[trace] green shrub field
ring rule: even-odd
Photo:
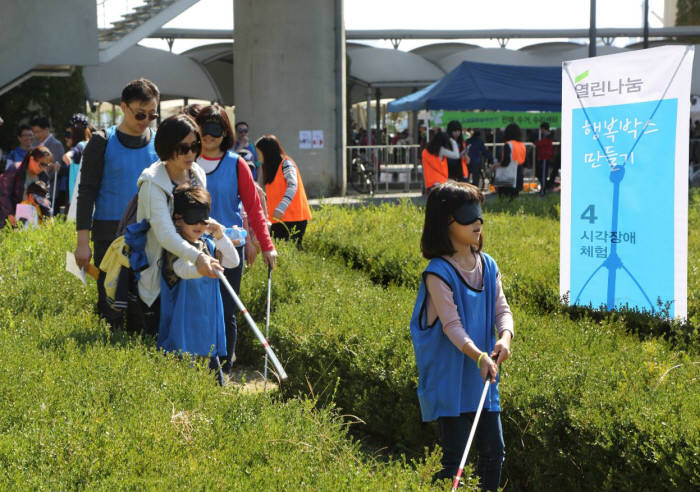
[[[489,199],[485,206],[484,250],[496,259],[501,272],[504,291],[510,303],[527,310],[544,314],[563,309],[575,320],[585,314],[604,320],[621,321],[620,325],[628,332],[637,333],[640,337],[657,336],[664,337],[682,349],[698,351],[700,331],[700,257],[692,253],[700,250],[700,192],[694,192],[690,197],[688,283],[688,323],[670,322],[662,317],[655,317],[629,310],[608,313],[577,308],[564,308],[559,299],[559,248],[558,195],[550,194],[544,200],[529,195],[513,201],[506,199]],[[309,224],[304,247],[320,255],[337,257],[348,267],[365,271],[373,282],[383,285],[402,285],[416,290],[426,263],[420,254],[420,238],[424,220],[423,209],[408,200],[398,205],[369,206],[358,210],[326,206],[315,212],[315,220]]]
[[[2,489],[33,488],[299,490],[431,490],[430,477],[439,467],[436,426],[421,423],[416,393],[417,374],[408,325],[424,264],[419,248],[423,209],[408,203],[354,209],[326,206],[317,211],[304,239],[304,252],[283,243],[272,283],[271,343],[290,376],[277,393],[249,394],[233,387],[218,388],[206,369],[154,351],[154,341],[112,332],[92,313],[96,293],[93,280],[85,287],[64,271],[65,251],[74,247],[74,225],[57,222],[34,231],[0,232],[0,249],[5,260],[0,267],[0,395],[0,482]],[[700,195],[691,195],[689,251],[689,322],[682,325],[640,313],[606,313],[562,308],[558,298],[559,232],[557,196],[509,201],[489,200],[486,206],[485,250],[497,260],[515,319],[514,355],[502,368],[501,388],[506,458],[503,480],[509,490],[696,490],[700,485],[700,366],[698,358],[700,215]],[[267,270],[260,260],[244,274],[241,297],[260,326],[264,327]],[[239,323],[238,363],[262,370],[262,350],[241,317]]]
[[[74,225],[58,223],[31,232],[0,232],[0,248],[4,260],[0,266],[0,418],[0,490],[66,490],[79,489],[122,490],[416,490],[429,488],[430,478],[439,467],[436,451],[417,461],[386,460],[364,450],[358,442],[348,437],[348,422],[331,405],[321,406],[307,397],[281,399],[273,394],[244,394],[233,387],[219,388],[207,370],[155,351],[153,339],[143,340],[112,332],[91,312],[97,294],[92,280],[88,289],[64,271],[65,250],[74,245]]]
[[[584,317],[576,321],[557,311],[546,315],[528,312],[513,305],[516,329],[514,357],[504,367],[501,388],[507,455],[506,476],[514,488],[530,490],[556,489],[587,484],[591,490],[645,489],[660,490],[700,484],[700,399],[697,392],[700,369],[687,352],[673,350],[662,340],[654,338],[641,342],[621,329],[619,321],[598,321]],[[402,286],[382,286],[367,282],[363,273],[347,269],[339,260],[283,247],[279,266],[273,274],[271,338],[281,355],[291,381],[284,387],[286,395],[313,394],[322,401],[334,401],[343,411],[364,420],[362,429],[399,450],[416,452],[437,439],[435,427],[421,424],[416,394],[417,375],[408,326],[416,291]],[[266,293],[246,293],[253,312],[263,313]],[[262,266],[252,269],[245,285],[264,285],[267,273]],[[242,352],[255,353],[245,332]]]

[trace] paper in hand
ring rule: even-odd
[[[66,255],[66,270],[74,275],[84,283],[82,284],[86,284],[85,270],[80,268],[77,264],[73,253],[67,250]]]

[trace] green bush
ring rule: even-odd
[[[565,307],[559,300],[559,231],[557,195],[548,195],[545,200],[524,196],[516,200],[489,199],[485,207],[484,250],[497,260],[501,274],[504,292],[510,304],[542,314],[563,310],[576,319],[584,312],[595,317],[620,321],[626,331],[637,334],[641,338],[662,337],[676,347],[699,352],[700,300],[696,297],[700,291],[699,256],[692,253],[700,250],[700,237],[697,232],[700,227],[700,192],[691,196],[688,299],[689,309],[687,322],[670,321],[662,316],[655,316],[626,309],[609,312],[598,310]],[[427,261],[420,256],[420,242],[425,210],[407,201],[397,205],[385,205],[357,210],[326,205],[317,211],[305,237],[305,247],[321,255],[338,257],[349,267],[365,271],[373,282],[383,285],[402,285],[416,289]]]
[[[505,365],[502,385],[504,431],[507,443],[507,478],[517,488],[533,490],[586,487],[593,490],[690,488],[700,483],[700,420],[700,399],[696,398],[699,369],[684,352],[673,352],[658,339],[642,342],[624,333],[619,321],[596,321],[585,317],[575,322],[559,312],[543,315],[515,308],[515,357]],[[291,378],[283,388],[286,395],[312,394],[321,401],[334,401],[344,412],[357,416],[366,423],[360,428],[399,449],[419,450],[436,440],[435,428],[420,423],[416,392],[417,375],[408,326],[416,291],[398,286],[385,287],[368,283],[362,273],[350,271],[335,261],[281,245],[281,257],[273,275],[271,339]],[[257,313],[264,309],[266,270],[257,264],[244,279],[250,305]],[[241,351],[251,350],[250,333],[241,331]],[[263,355],[254,349],[259,364]]]
[[[92,279],[87,289],[64,271],[65,250],[74,246],[74,226],[59,223],[33,231],[4,231],[0,236],[0,250],[3,256],[0,320],[0,470],[0,489],[43,489],[54,490],[89,489],[320,490],[416,490],[428,488],[431,475],[439,468],[438,453],[425,454],[419,461],[385,460],[368,454],[358,442],[348,437],[348,423],[331,405],[319,408],[316,401],[308,398],[281,400],[273,394],[244,394],[233,388],[218,388],[211,374],[201,366],[191,367],[190,361],[157,353],[153,347],[123,333],[113,333],[91,312],[96,293]]]

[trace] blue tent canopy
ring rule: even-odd
[[[561,90],[562,84],[561,67],[497,65],[465,61],[438,81],[414,93],[389,103],[387,110],[391,112],[426,109],[445,110],[469,110],[540,111],[561,111]]]

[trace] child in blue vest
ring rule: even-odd
[[[485,199],[481,191],[474,185],[449,181],[434,188],[427,198],[425,222],[421,242],[422,255],[430,261],[423,275],[410,325],[418,371],[418,394],[423,421],[438,421],[440,440],[443,449],[442,468],[435,479],[451,478],[456,474],[486,379],[490,378],[491,382],[475,436],[478,452],[477,472],[483,490],[496,490],[499,486],[501,470],[505,454],[500,417],[500,406],[498,386],[498,365],[510,358],[510,346],[513,335],[513,318],[502,290],[497,264],[491,257],[482,252],[483,215],[480,208]]]
[[[169,351],[188,353],[194,356],[212,357],[212,368],[219,366],[214,361],[227,355],[223,308],[218,279],[202,277],[194,264],[164,250],[162,260],[160,317],[157,347]],[[224,227],[209,217],[211,209],[211,197],[205,188],[184,184],[177,187],[173,193],[174,214],[173,219],[177,230],[182,237],[204,253],[217,258],[225,268],[235,268],[239,263],[239,257],[233,244],[224,232]]]

